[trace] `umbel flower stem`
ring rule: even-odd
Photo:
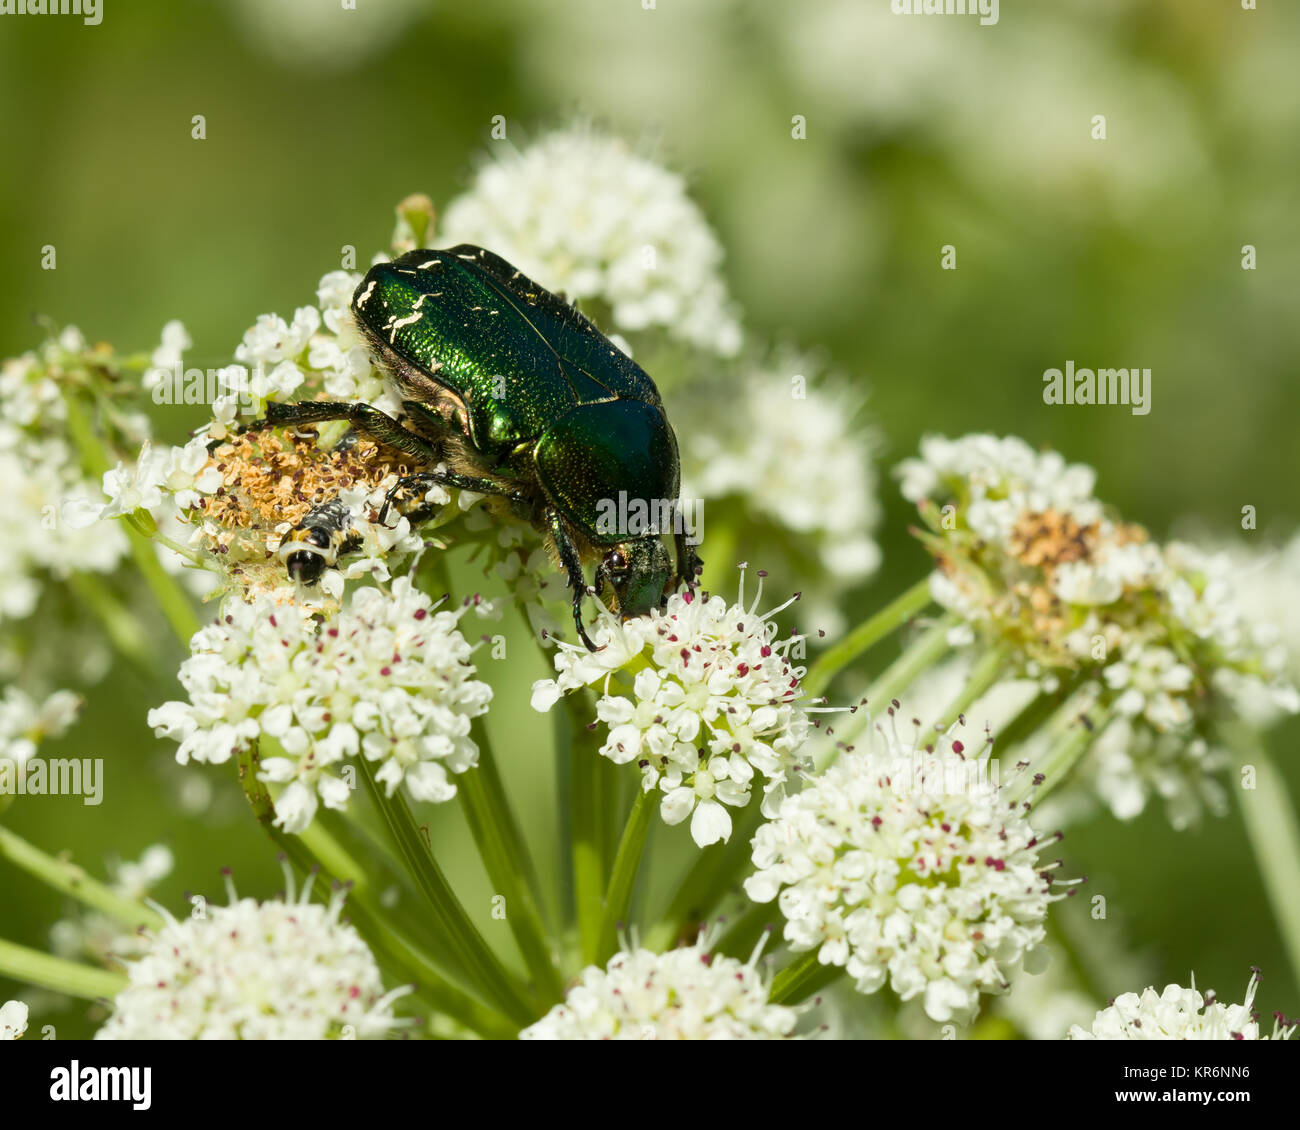
[[[865,699],[866,707],[858,710],[835,727],[836,744],[819,761],[818,770],[822,771],[835,761],[841,748],[849,744],[866,730],[873,718],[883,714],[892,700],[902,694],[921,675],[940,661],[950,651],[949,633],[957,622],[955,617],[946,614],[914,640],[869,686]]]
[[[458,777],[457,794],[496,894],[504,898],[506,918],[539,994],[548,1005],[563,998],[563,983],[553,946],[548,939],[536,895],[537,885],[527,864],[530,857],[507,799],[485,724],[480,716],[472,722],[472,732],[479,751],[479,765]]]
[[[506,969],[475,927],[438,866],[428,845],[422,837],[404,797],[397,791],[390,797],[375,779],[373,768],[367,759],[360,758],[361,773],[376,807],[387,825],[393,843],[429,904],[439,925],[451,943],[457,965],[473,986],[498,1008],[522,1027],[536,1018],[537,1010],[523,986]]]
[[[715,952],[743,959],[750,954],[765,931],[772,927],[774,918],[779,918],[779,912],[770,904],[751,902],[739,917],[726,923],[726,929],[713,947]]]
[[[519,1027],[501,1013],[482,1004],[446,981],[439,971],[437,960],[392,921],[392,915],[380,902],[373,881],[375,872],[364,867],[328,832],[319,817],[300,835],[286,834],[274,826],[274,808],[267,787],[256,777],[256,757],[246,750],[239,755],[239,776],[256,818],[303,876],[319,870],[327,879],[349,886],[349,915],[374,952],[383,967],[414,983],[417,996],[432,1008],[483,1037],[513,1039]]]
[[[931,601],[929,576],[915,584],[827,649],[809,669],[802,682],[802,688],[811,697],[817,697],[823,693],[837,675],[858,657],[928,606]]]
[[[363,893],[384,892],[386,897],[381,907],[386,920],[390,920],[425,948],[436,960],[441,954],[442,937],[424,912],[424,902],[409,876],[392,854],[380,841],[375,831],[347,815],[323,807],[312,821],[321,825],[319,834],[307,833],[310,842],[321,851],[319,857],[329,857],[356,870],[348,873],[364,875]]]
[[[459,776],[456,793],[495,893],[503,898],[506,918],[540,997],[548,1004],[563,998],[563,980],[558,967],[556,951],[545,928],[541,907],[540,887],[519,825],[507,798],[484,717],[473,718],[470,731],[480,754],[477,767]],[[446,558],[439,552],[429,556],[422,587],[434,600],[453,589]]]
[[[605,898],[602,921],[594,963],[603,966],[618,949],[617,931],[626,919],[655,807],[655,793],[641,790],[636,797],[616,853]]]
[[[700,924],[737,882],[750,860],[750,841],[762,817],[756,797],[736,818],[730,840],[725,844],[712,845],[699,853],[674,895],[667,910],[648,934],[646,944],[653,950],[661,950],[673,946],[686,930]]]
[[[69,861],[54,858],[22,838],[4,825],[0,825],[0,856],[46,883],[50,887],[110,916],[125,926],[133,929],[142,926],[158,929],[164,920],[149,907],[124,897],[90,876],[80,867]]]
[[[571,725],[570,810],[572,829],[572,864],[575,906],[581,949],[585,964],[594,962],[599,943],[607,872],[604,857],[600,804],[610,799],[602,796],[603,776],[598,736],[587,727],[583,713],[589,709],[589,717],[596,716],[587,692],[565,696],[564,702]]]
[[[785,1004],[796,1004],[833,982],[846,971],[842,966],[821,964],[818,957],[818,950],[814,949],[799,955],[774,977],[768,998],[772,1003]]]
[[[364,870],[314,824],[300,838],[304,841],[290,857],[304,875],[317,868],[332,876],[358,876],[363,885],[358,887],[356,879],[337,880],[351,884],[348,912],[355,926],[362,934],[381,963],[415,985],[415,994],[430,1007],[485,1038],[514,1039],[518,1026],[498,1011],[482,1004],[447,981],[438,971],[433,958],[414,940],[393,924],[373,889],[366,881]],[[330,862],[323,869],[317,861],[322,859]]]
[[[1300,827],[1293,807],[1289,804],[1286,784],[1257,733],[1242,725],[1225,726],[1226,743],[1237,752],[1239,770],[1253,768],[1254,788],[1246,788],[1241,780],[1237,789],[1246,829],[1294,976],[1300,981]]]
[[[999,681],[1006,669],[1006,654],[1002,649],[994,648],[983,654],[970,673],[963,688],[939,718],[939,722],[945,729],[949,727],[978,700]]]
[[[1018,803],[1026,801],[1032,793],[1036,804],[1063,781],[1111,720],[1112,708],[1098,704],[1090,689],[1081,689],[1066,702],[1046,725],[1045,732],[1058,735],[1042,756],[1030,760],[1027,770],[1017,776],[1007,787],[1009,799]]]
[[[1010,749],[1033,733],[1037,733],[1079,687],[1081,680],[1077,675],[1062,681],[1062,685],[1050,694],[1039,691],[1033,698],[1029,699],[1013,717],[994,735],[996,751]]]
[[[568,935],[576,928],[576,898],[573,859],[572,782],[573,743],[570,739],[570,719],[567,711],[554,711],[552,715],[552,736],[555,755],[555,779],[557,854],[559,883],[558,904],[560,915],[560,935],[567,947]]]
[[[162,567],[149,533],[133,515],[125,524],[125,531],[132,558],[149,587],[168,621],[183,645],[187,646],[200,625],[192,602],[173,577]],[[66,406],[68,429],[87,471],[100,477],[113,466],[103,445],[74,395],[64,394],[63,401]]]
[[[100,576],[85,572],[73,572],[67,578],[68,587],[82,604],[94,614],[114,648],[142,674],[149,679],[158,679],[163,673],[158,654],[151,646],[140,620],[127,609]]]
[[[165,616],[177,635],[186,645],[199,629],[200,624],[192,602],[173,576],[164,569],[151,539],[134,520],[127,519],[127,535],[131,553]]]
[[[913,642],[870,685],[867,692],[867,705],[872,712],[882,711],[895,698],[902,694],[922,674],[939,662],[950,651],[949,633],[957,624],[957,618],[946,614]],[[858,725],[865,724],[865,717]]]
[[[93,1000],[113,998],[128,982],[124,975],[106,970],[98,969],[59,958],[0,938],[0,974],[15,980],[39,986],[79,998]]]

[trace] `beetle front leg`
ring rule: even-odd
[[[553,509],[547,509],[546,521],[568,579],[572,597],[572,611],[575,627],[580,638],[589,651],[595,652],[604,649],[595,645],[588,634],[582,620],[582,599],[592,592],[587,585],[585,575],[578,550],[558,513]]]
[[[698,554],[696,546],[688,541],[685,532],[678,531],[673,534],[679,577],[686,582],[688,589],[693,590],[697,587],[704,563]]]
[[[268,402],[265,417],[240,427],[239,431],[244,432],[265,427],[293,426],[347,419],[358,432],[423,462],[436,463],[440,457],[439,449],[370,404],[321,401],[282,403]]]

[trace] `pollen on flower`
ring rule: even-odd
[[[200,511],[226,528],[269,527],[284,521],[298,523],[313,506],[359,483],[377,484],[388,472],[410,473],[404,464],[394,464],[391,453],[368,441],[324,452],[316,446],[314,431],[301,431],[280,435],[268,432],[242,434],[222,442],[213,452],[209,462],[220,472],[224,489],[220,495],[199,500]]]
[[[1223,561],[1176,542],[1161,546],[1140,526],[1114,518],[1093,495],[1095,472],[1083,465],[1068,465],[1058,454],[1034,452],[1022,439],[974,435],[955,440],[927,437],[920,456],[899,465],[903,494],[917,503],[928,528],[918,534],[937,562],[930,584],[934,599],[962,622],[957,639],[999,649],[1007,655],[1008,676],[1035,680],[1049,692],[1066,682],[1098,685],[1100,705],[1115,717],[1110,730],[1093,747],[1081,773],[1119,817],[1133,817],[1153,793],[1166,799],[1171,820],[1179,827],[1195,820],[1203,804],[1218,810],[1223,804],[1212,771],[1227,761],[1216,748],[1215,724],[1236,712],[1236,701],[1249,693],[1283,711],[1300,710],[1300,696],[1287,680],[1284,655],[1249,625],[1234,599],[1235,580]]]
[[[343,919],[344,889],[337,889],[327,904],[311,903],[312,879],[295,895],[292,876],[286,865],[288,891],[285,899],[259,903],[251,898],[239,899],[227,875],[228,906],[204,903],[202,912],[178,920],[165,913],[167,923],[148,939],[142,956],[127,963],[128,985],[115,996],[112,1015],[96,1034],[96,1039],[323,1039],[383,1037],[401,1023],[393,1014],[392,1003],[411,989],[405,985],[386,993],[375,958],[356,930]]]
[[[344,496],[355,501],[353,520],[359,537],[378,522],[378,511],[389,488],[415,470],[398,452],[364,439],[324,451],[316,445],[313,431],[296,431],[281,435],[268,431],[241,434],[222,443],[211,453],[210,464],[221,474],[221,490],[198,499],[197,509],[189,515],[201,547],[221,558],[220,565],[236,584],[251,593],[286,587],[283,564],[275,554],[286,534],[321,504]],[[404,541],[408,553],[419,547],[404,526],[392,541]],[[401,519],[395,514],[387,527],[395,531]]]

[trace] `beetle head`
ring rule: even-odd
[[[674,571],[668,551],[659,535],[655,534],[627,540],[611,547],[596,570],[596,594],[611,610],[626,619],[644,615],[663,604],[665,592],[674,577]]]

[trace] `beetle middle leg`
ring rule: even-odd
[[[480,494],[488,494],[506,497],[513,503],[524,504],[532,502],[531,498],[523,492],[506,487],[494,480],[465,475],[450,470],[440,471],[423,471],[400,478],[388,492],[379,515],[379,522],[385,525],[388,512],[394,503],[395,497],[407,491],[417,490],[423,495],[431,485],[443,485]]]

